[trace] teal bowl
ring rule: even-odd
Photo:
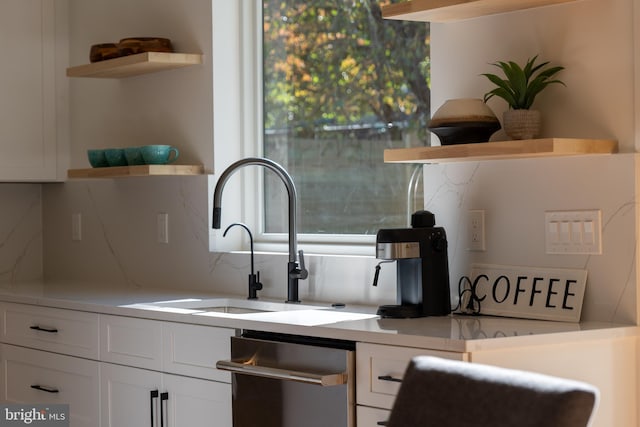
[[[94,168],[106,167],[109,166],[103,149],[88,149],[87,152],[88,158],[90,165]]]

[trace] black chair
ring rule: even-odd
[[[387,424],[391,427],[583,427],[588,426],[599,397],[598,389],[585,383],[528,372],[425,356],[413,358],[406,371]]]

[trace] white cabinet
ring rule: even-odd
[[[211,426],[230,427],[232,418],[230,374],[215,369],[215,361],[230,358],[230,338],[235,334],[235,330],[221,328],[103,315],[100,320],[101,340],[101,360],[106,363],[101,364],[102,397],[101,408],[102,427],[153,426],[171,427],[188,426],[192,427]]]
[[[3,59],[0,71],[0,181],[50,181],[64,179],[69,160],[68,85],[65,75],[65,69],[68,62],[68,25],[67,0],[3,0],[0,4],[0,49]]]
[[[5,385],[0,388],[0,401],[11,403],[53,404],[68,404],[70,413],[70,426],[75,427],[95,427],[99,414],[99,362],[15,346],[3,344],[0,348],[0,382]]]
[[[162,367],[162,322],[150,320],[114,316],[102,315],[100,319],[100,360],[114,363],[160,371]]]
[[[237,331],[230,329],[107,315],[23,304],[0,303],[0,351],[0,401],[19,403],[69,403],[71,413],[71,427],[215,426],[230,427],[232,418],[230,374],[215,368],[216,360],[230,359],[230,339]]]
[[[228,427],[232,426],[231,415],[231,384],[161,373],[138,368],[102,363],[101,368],[102,384],[101,393],[102,399],[101,406],[102,410],[101,423],[102,427],[133,427],[150,426],[177,427],[181,426],[198,427],[213,426]]]
[[[0,335],[2,342],[49,351],[92,359],[99,359],[99,318],[98,314],[21,304],[0,303]]]
[[[163,337],[163,371],[176,374],[231,383],[231,372],[218,370],[214,364],[219,360],[226,360],[230,358],[231,352],[231,337],[236,335],[236,331],[231,329],[173,323],[163,323],[162,333]]]
[[[505,338],[512,342],[493,349],[480,345],[474,350],[464,353],[362,343],[358,343],[356,349],[357,401],[358,427],[372,427],[385,422],[392,407],[404,372],[411,358],[420,355],[427,355],[529,371],[587,382],[600,389],[600,398],[592,427],[638,427],[636,378],[639,373],[636,363],[636,337],[632,336],[614,338],[571,341],[547,339],[542,343],[525,345],[517,343],[519,336]]]
[[[159,401],[159,395],[162,385],[162,374],[158,372],[106,363],[102,363],[100,368],[101,378],[101,427],[141,427],[145,426],[154,427],[161,424],[154,422],[159,419],[158,410],[160,406]],[[151,417],[155,417],[152,423]]]
[[[397,393],[399,389],[402,378],[411,358],[421,355],[426,355],[464,361],[468,360],[468,355],[464,353],[449,352],[441,351],[363,343],[356,343],[356,386],[358,427],[372,427],[385,422],[393,405]]]

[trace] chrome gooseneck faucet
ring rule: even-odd
[[[296,215],[297,193],[292,178],[284,168],[274,161],[265,158],[253,157],[249,157],[237,161],[224,170],[217,182],[214,192],[213,201],[213,210],[212,227],[215,229],[221,229],[221,208],[222,192],[227,181],[233,173],[244,166],[255,165],[264,167],[274,172],[281,180],[285,186],[288,194],[289,225],[288,230],[289,252],[289,258],[287,270],[288,281],[287,294],[287,302],[292,303],[299,303],[298,281],[308,278],[308,272],[305,268],[303,251],[299,250],[299,265],[297,261],[297,236]]]

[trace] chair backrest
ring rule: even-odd
[[[406,371],[387,425],[393,427],[576,427],[588,426],[599,397],[598,389],[586,383],[528,372],[425,356],[418,356],[411,361]]]

